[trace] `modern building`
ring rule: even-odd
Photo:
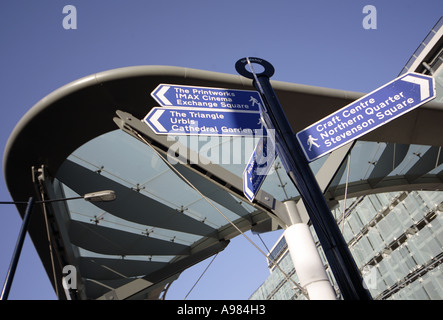
[[[430,191],[417,185],[412,187],[411,183],[417,183],[421,180],[436,178],[442,180],[442,164],[441,145],[398,144],[358,141],[350,153],[350,168],[346,161],[326,192],[329,197],[334,197],[338,188],[345,186],[347,181],[348,195],[352,193],[351,189],[362,187],[366,190],[383,184],[387,187],[395,180],[403,180],[403,187],[389,192],[378,192],[371,194],[359,194],[340,201],[332,211],[357,264],[364,277],[366,285],[374,299],[443,299],[443,199],[443,192],[440,188]],[[436,101],[443,102],[443,17],[435,25],[414,53],[399,75],[412,71],[435,76],[437,95]],[[307,299],[302,293],[291,285],[278,269],[269,263],[270,275],[266,280],[252,295],[249,299]],[[270,259],[276,260],[285,272],[298,281],[297,274],[289,254],[285,239],[283,235],[268,255]],[[335,279],[330,271],[320,245],[318,249],[324,261],[326,270],[333,284]],[[337,296],[341,295],[337,289]]]
[[[150,95],[161,83],[238,90],[255,90],[251,80],[240,76],[178,67],[156,66],[138,66],[105,71],[85,77],[63,86],[42,99],[21,119],[10,136],[5,151],[3,170],[7,186],[14,201],[22,201],[33,196],[37,201],[29,229],[29,233],[59,299],[163,299],[172,282],[187,268],[223,250],[232,238],[245,231],[262,232],[284,229],[290,225],[284,203],[287,199],[297,201],[304,221],[308,223],[299,194],[280,165],[279,159],[252,203],[248,202],[243,193],[242,173],[258,140],[254,137],[157,135],[142,119],[159,103]],[[312,163],[311,167],[339,223],[342,216],[339,208],[345,197],[349,208],[344,215],[344,233],[360,267],[375,267],[383,274],[388,260],[382,256],[390,251],[392,261],[400,253],[405,255],[413,244],[422,245],[421,241],[410,240],[406,236],[433,238],[440,228],[441,214],[438,206],[442,199],[440,194],[420,192],[415,190],[443,190],[440,150],[443,143],[443,128],[441,124],[443,109],[441,86],[438,98],[367,134],[356,145],[347,145]],[[283,107],[293,131],[297,132],[362,96],[360,93],[274,81],[272,85]],[[367,245],[379,228],[390,228],[390,220],[403,204],[410,207],[410,202],[428,206],[429,210],[417,211],[392,238],[381,237],[373,253],[366,255]],[[437,29],[440,38],[432,37],[407,68],[421,72],[432,71],[438,82],[441,78],[438,58],[430,60],[441,53],[434,50],[442,43],[441,29]],[[113,190],[118,198],[111,202],[95,202],[65,199],[101,190]],[[436,273],[438,256],[432,248],[432,258],[428,255],[415,265],[422,277]],[[370,201],[384,197],[390,193],[388,202],[374,204],[378,211],[370,211]],[[406,269],[400,281],[413,281]],[[283,259],[279,262],[290,274],[290,264]],[[24,206],[17,206],[21,217],[25,214]],[[397,275],[389,283],[400,286]],[[273,298],[294,298],[290,293]],[[262,298],[272,298],[266,293]]]

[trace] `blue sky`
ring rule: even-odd
[[[0,144],[1,158],[7,140],[16,123],[34,104],[59,87],[84,76],[114,68],[139,65],[170,65],[236,74],[234,66],[238,59],[247,56],[261,57],[272,63],[277,71],[272,79],[297,83],[362,92],[369,92],[395,78],[419,44],[443,13],[443,2],[439,0],[417,0],[363,1],[357,0],[263,1],[259,0],[189,1],[96,0],[62,1],[1,0],[0,5],[0,126]],[[187,299],[247,299],[266,278],[268,274],[264,257],[245,238],[237,237],[217,258]],[[10,299],[56,299],[31,242],[27,237],[10,295]],[[2,285],[7,271],[21,223],[15,207],[2,204],[0,216],[0,280]],[[167,299],[183,299],[210,261],[206,260],[184,273],[170,288]],[[62,23],[64,18],[63,9],[65,5],[74,5],[77,10],[77,30],[64,30]],[[363,7],[369,4],[375,6],[377,13],[377,29],[367,30],[361,25],[364,18]],[[268,247],[272,247],[281,232],[261,235]],[[10,196],[1,173],[0,201],[9,201]],[[255,243],[264,248],[259,238],[249,234]]]

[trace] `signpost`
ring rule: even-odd
[[[222,88],[200,87],[166,84],[160,84],[151,94],[154,99],[162,106],[167,107],[195,107],[211,109],[237,110],[250,111],[259,111],[259,104],[263,103],[258,92],[254,91],[226,89]]]
[[[270,83],[270,78],[274,72],[273,66],[268,62],[259,58],[245,58],[237,61],[236,70],[242,75],[253,80],[253,84],[261,94],[265,103],[264,117],[266,122],[270,121],[273,129],[275,129],[276,145],[278,154],[282,159],[289,177],[299,191],[324,252],[344,299],[349,300],[371,300],[371,294],[364,288],[362,278],[359,270],[339,229],[307,160],[299,144],[295,138],[291,127]],[[253,70],[252,63],[257,63],[264,67],[264,71],[258,74],[246,70],[246,64]]]
[[[265,134],[259,141],[255,148],[243,173],[243,190],[244,194],[249,201],[253,201],[271,168],[277,154],[276,154],[274,141]]]
[[[316,179],[308,163],[320,157],[435,98],[435,85],[433,77],[413,73],[405,74],[299,132],[295,138],[289,123],[270,83],[270,78],[275,71],[270,63],[260,58],[245,58],[237,61],[236,68],[241,75],[254,80],[253,83],[259,92],[253,91],[161,84],[150,94],[162,107],[154,107],[143,120],[156,134],[193,135],[262,136],[243,173],[243,187],[246,198],[252,202],[266,177],[278,152],[288,175],[300,193],[310,218],[344,299],[372,299],[368,291],[364,288],[360,272],[355,262],[320,189]],[[259,64],[265,69],[262,73],[255,74],[251,62]],[[273,137],[266,136],[266,132],[272,130]],[[245,69],[247,63],[253,73]]]
[[[317,122],[297,133],[297,138],[300,145],[303,149],[305,155],[310,162],[350,142],[435,98],[436,94],[434,81],[433,77],[415,73],[408,73],[390,82]]]
[[[154,107],[143,120],[157,134],[186,135],[208,135],[231,136],[263,136],[263,126],[260,115],[260,106],[263,102],[259,93],[255,91],[226,89],[222,88],[202,87],[168,84],[160,84],[151,92],[151,96],[164,108]]]
[[[144,121],[156,134],[173,135],[206,135],[229,136],[261,136],[263,133],[263,129],[259,111],[241,111],[214,109],[209,110],[200,108],[165,107],[153,107],[144,119]]]

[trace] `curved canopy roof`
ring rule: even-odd
[[[60,198],[106,189],[113,189],[118,197],[113,203],[93,203],[78,201],[46,207],[52,239],[56,245],[58,264],[52,265],[47,242],[46,226],[42,207],[37,209],[29,231],[51,280],[53,268],[58,276],[65,264],[76,264],[81,276],[79,298],[157,298],[162,290],[186,268],[225,248],[231,238],[239,234],[230,221],[242,230],[266,231],[275,228],[275,222],[284,228],[284,219],[275,215],[276,205],[249,204],[241,195],[241,175],[255,141],[251,138],[218,138],[178,141],[189,145],[192,152],[201,152],[203,145],[208,159],[241,145],[240,153],[233,152],[225,163],[188,163],[169,166],[166,157],[166,149],[177,141],[155,136],[147,126],[142,127],[148,140],[135,139],[125,129],[128,122],[140,126],[140,120],[157,104],[150,94],[160,83],[253,90],[251,81],[240,76],[176,67],[154,66],[137,66],[106,71],[85,77],[56,90],[36,104],[21,120],[12,133],[5,150],[4,167],[5,179],[13,199],[20,202],[34,194],[37,185],[39,197]],[[443,130],[441,124],[443,104],[437,101],[429,103],[362,137],[353,148],[348,195],[354,197],[361,193],[421,188],[442,189],[442,170],[440,148],[443,143]],[[364,95],[359,93],[273,81],[273,86],[295,133]],[[331,205],[343,196],[345,179],[344,156],[326,156],[310,164],[320,180],[323,176],[323,188]],[[279,203],[288,199],[298,199],[298,193],[286,176],[277,159],[273,174],[268,175],[262,191]],[[60,289],[61,283],[54,283]]]

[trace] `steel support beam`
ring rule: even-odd
[[[138,296],[148,293],[152,286],[173,276],[180,273],[186,269],[199,262],[225,249],[229,242],[230,241],[220,241],[213,245],[184,258],[171,263],[165,267],[141,278],[135,280],[116,289],[112,290],[98,298],[97,300],[113,300],[117,299],[122,300],[129,299],[137,295]]]

